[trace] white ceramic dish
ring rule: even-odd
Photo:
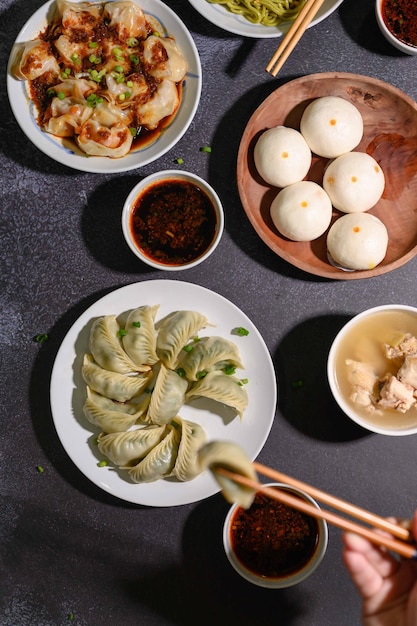
[[[375,367],[376,356],[382,351],[384,341],[390,344],[392,340],[397,341],[399,336],[406,333],[417,336],[417,308],[405,305],[397,305],[393,304],[378,306],[361,312],[348,321],[337,334],[331,346],[328,357],[327,368],[328,381],[332,393],[341,410],[354,422],[366,430],[383,435],[396,436],[412,435],[417,433],[417,409],[413,408],[405,413],[390,410],[379,416],[374,414],[369,416],[359,409],[355,410],[355,405],[349,401],[350,388],[346,381],[346,373],[340,369],[340,363],[344,363],[346,358],[356,361],[368,362]],[[360,335],[355,334],[355,329],[369,318],[371,324],[366,331],[362,330]],[[395,323],[392,322],[392,312],[406,315],[400,322],[397,315]],[[388,316],[386,323],[381,323],[381,314]],[[381,376],[386,373],[385,369],[377,374]],[[391,332],[386,332],[387,327]]]
[[[247,37],[256,38],[273,38],[280,37],[288,31],[291,22],[287,22],[275,27],[269,27],[257,24],[253,24],[241,16],[232,13],[223,6],[219,4],[215,4],[211,3],[206,0],[189,0],[190,4],[204,17],[213,24],[231,33]],[[338,8],[342,4],[343,0],[326,0],[318,12],[311,24],[312,27],[326,18]]]
[[[311,558],[306,565],[294,573],[278,578],[268,578],[257,575],[253,572],[245,567],[237,557],[232,547],[231,532],[231,522],[239,506],[235,504],[230,509],[226,517],[223,529],[223,543],[226,555],[230,563],[237,573],[249,582],[258,586],[271,589],[287,588],[299,584],[308,578],[317,568],[324,558],[327,549],[328,541],[328,527],[326,521],[321,519],[317,519],[318,531],[318,539],[315,550]],[[277,487],[287,492],[291,495],[296,495],[301,497],[309,503],[319,509],[320,508],[316,501],[309,495],[299,489],[287,485],[283,483],[269,483],[265,486],[272,487]]]
[[[387,41],[393,46],[397,49],[406,54],[411,55],[417,55],[417,47],[409,45],[398,39],[391,31],[387,26],[384,20],[382,12],[382,0],[376,0],[375,5],[375,13],[377,22],[381,32]]]
[[[57,138],[41,130],[35,120],[34,105],[29,99],[26,81],[20,81],[14,78],[8,68],[7,87],[10,104],[16,120],[30,141],[41,151],[56,161],[76,170],[95,173],[112,173],[128,171],[144,166],[158,159],[175,145],[186,132],[197,110],[201,94],[202,74],[198,52],[191,35],[183,23],[167,5],[157,0],[138,0],[137,4],[147,13],[158,19],[168,33],[174,37],[188,63],[188,71],[183,85],[182,98],[180,108],[171,124],[165,129],[155,143],[147,147],[133,151],[124,157],[117,159],[105,157],[86,157],[83,153],[78,153],[66,146]],[[34,39],[47,23],[47,16],[55,0],[50,0],[36,11],[21,30],[15,42],[20,43]]]
[[[127,243],[132,251],[140,260],[156,269],[162,269],[168,271],[178,271],[192,268],[204,261],[212,254],[220,241],[224,228],[224,214],[222,205],[220,199],[214,189],[204,180],[198,176],[190,172],[175,170],[164,170],[166,171],[157,172],[148,176],[143,179],[132,189],[125,202],[122,214],[122,230]],[[130,218],[133,206],[136,199],[146,188],[157,181],[172,180],[172,179],[188,181],[198,186],[210,198],[216,213],[216,221],[217,223],[214,236],[210,245],[203,254],[193,261],[180,265],[170,265],[154,261],[144,254],[141,250],[135,243],[130,230]]]
[[[230,413],[222,410],[214,414],[201,399],[183,407],[180,416],[200,423],[206,431],[207,440],[220,439],[233,441],[240,445],[252,460],[259,454],[269,434],[275,415],[277,391],[275,374],[270,354],[258,330],[241,310],[225,298],[205,288],[189,283],[171,280],[156,280],[132,284],[115,290],[99,300],[83,313],[68,332],[57,354],[51,378],[51,405],[54,424],[62,444],[69,456],[82,473],[101,489],[123,500],[149,506],[172,506],[191,503],[208,497],[220,491],[218,486],[208,470],[190,482],[181,483],[168,479],[146,484],[132,484],[127,476],[109,467],[97,467],[102,457],[93,441],[99,432],[84,418],[82,409],[85,397],[85,385],[81,377],[81,366],[83,355],[88,349],[89,330],[92,320],[99,316],[113,313],[118,314],[142,304],[160,304],[158,319],[177,309],[191,309],[203,312],[215,326],[206,330],[206,334],[216,334],[230,338],[237,343],[243,362],[247,368],[243,373],[248,379],[249,404],[242,420],[238,418],[230,419]],[[231,335],[231,331],[240,325],[250,331],[248,336]]]

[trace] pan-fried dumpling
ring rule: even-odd
[[[129,1],[117,1],[105,3],[104,12],[106,17],[109,21],[109,27],[115,29],[121,41],[125,41],[130,38],[145,39],[147,35],[147,29],[146,18],[141,8],[136,3]]]
[[[213,441],[204,445],[198,452],[198,461],[200,472],[208,469],[212,472],[215,479],[221,487],[223,495],[228,502],[232,503],[236,503],[245,508],[249,508],[253,501],[255,493],[255,489],[244,486],[220,474],[217,469],[222,468],[250,479],[256,481],[256,473],[250,460],[240,446],[232,442],[224,441]]]
[[[58,76],[60,72],[59,64],[52,53],[48,42],[36,39],[31,41],[15,45],[13,49],[13,60],[11,70],[14,77],[23,80],[33,80],[48,72]]]
[[[206,397],[235,409],[238,414],[241,418],[247,406],[248,402],[248,395],[246,390],[240,381],[236,377],[224,374],[221,370],[214,370],[202,378],[192,386],[186,395],[186,402],[196,397]]]
[[[148,417],[151,422],[155,424],[167,424],[177,415],[185,400],[185,396],[188,386],[187,380],[179,375],[176,371],[168,369],[162,364],[161,364],[151,396],[148,412]]]
[[[181,434],[177,428],[169,427],[170,431],[162,441],[158,444],[135,466],[128,471],[130,477],[135,483],[152,482],[161,478],[167,477],[171,475],[174,467],[178,452]]]
[[[141,364],[153,365],[158,361],[158,357],[156,353],[156,335],[154,323],[155,318],[159,305],[152,306],[144,305],[130,312],[125,323],[125,334],[122,338],[123,347],[128,355],[135,363]]]
[[[198,465],[197,453],[206,440],[206,434],[203,428],[198,424],[194,422],[182,419],[178,415],[173,422],[174,427],[177,423],[181,431],[181,438],[179,446],[177,459],[175,464],[173,474],[181,481],[188,481],[192,479],[200,473],[200,469]]]
[[[167,435],[165,426],[146,426],[134,430],[130,430],[126,432],[108,433],[101,433],[98,438],[98,447],[101,453],[118,466],[131,466],[135,465]]]
[[[128,356],[123,349],[121,339],[121,330],[115,315],[106,315],[98,318],[93,322],[90,333],[90,351],[96,363],[105,369],[115,372],[126,374],[149,370],[149,366],[142,366],[134,363]]]
[[[144,60],[149,66],[148,70],[149,74],[159,79],[167,79],[176,83],[183,80],[187,71],[187,62],[177,46],[175,40],[168,37],[162,37],[151,35],[144,41],[143,50]]]
[[[125,402],[140,395],[146,388],[150,381],[153,373],[137,375],[127,375],[109,371],[97,365],[91,355],[85,354],[83,359],[82,374],[84,381],[95,391],[108,398],[121,402]]]
[[[145,396],[142,402],[138,404],[130,404],[126,405],[117,403],[104,397],[87,387],[87,398],[84,405],[83,410],[85,416],[89,422],[97,426],[105,432],[110,433],[126,431],[132,426],[137,423],[146,422],[146,411],[149,401],[149,396]]]
[[[136,108],[136,113],[138,124],[146,127],[147,129],[152,130],[156,128],[162,119],[174,114],[179,107],[180,99],[177,87],[175,83],[167,79],[163,79],[158,86],[151,98],[142,103],[140,100]]]
[[[167,368],[174,369],[177,363],[178,356],[183,348],[192,338],[196,337],[199,331],[208,324],[208,320],[203,314],[193,311],[182,310],[169,315],[158,328],[157,347],[157,353],[160,358]]]
[[[190,380],[194,381],[198,380],[201,376],[210,371],[223,368],[227,366],[243,369],[237,345],[233,342],[222,337],[214,336],[200,338],[200,340],[190,345],[189,351],[183,351],[179,361],[179,365],[185,372],[186,377]]]

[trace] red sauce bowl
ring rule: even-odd
[[[267,588],[284,588],[296,585],[308,578],[316,569],[325,555],[328,541],[328,529],[325,521],[304,514],[276,501],[257,493],[251,507],[246,510],[236,504],[231,507],[225,521],[223,533],[223,541],[226,554],[229,561],[238,574],[253,584]],[[285,490],[319,508],[314,499],[300,490],[281,483],[272,483],[267,486]]]
[[[408,55],[417,55],[417,12],[415,7],[415,3],[411,0],[376,0],[375,11],[377,22],[380,29],[386,40],[399,50]]]
[[[189,172],[174,170],[167,170],[147,176],[133,188],[125,202],[122,214],[122,229],[127,243],[134,254],[145,263],[153,268],[174,271],[192,268],[205,260],[213,253],[221,238],[224,227],[224,213],[220,199],[212,187],[201,178]]]

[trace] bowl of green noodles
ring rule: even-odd
[[[292,22],[297,16],[305,4],[304,0],[189,0],[190,4],[204,17],[213,24],[227,31],[238,35],[255,38],[273,38],[282,36],[287,32]],[[325,19],[340,6],[343,0],[325,0],[311,24],[312,27]]]

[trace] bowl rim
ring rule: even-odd
[[[224,211],[222,203],[217,193],[211,185],[201,177],[189,171],[183,170],[169,169],[155,172],[145,177],[141,180],[132,188],[125,201],[123,206],[121,219],[123,235],[130,249],[142,262],[155,269],[167,271],[180,271],[193,268],[207,259],[214,251],[218,246],[224,230]],[[204,253],[197,258],[190,262],[182,265],[172,266],[154,261],[141,252],[134,242],[131,236],[129,226],[129,219],[131,212],[132,204],[140,192],[144,190],[156,181],[168,179],[171,179],[191,181],[207,193],[212,202],[216,212],[217,220],[216,232],[210,245]]]
[[[318,567],[324,558],[328,544],[328,527],[327,522],[323,519],[317,517],[318,529],[318,540],[314,554],[308,564],[300,570],[292,574],[275,579],[258,576],[254,573],[246,568],[236,557],[232,548],[230,538],[230,523],[236,510],[241,507],[236,503],[231,506],[225,519],[223,527],[223,545],[227,558],[235,571],[247,581],[260,587],[272,589],[288,588],[298,584],[307,579]],[[313,505],[318,509],[321,509],[319,505],[309,494],[298,488],[283,482],[271,482],[264,485],[270,487],[278,487],[284,489],[300,496]]]
[[[398,39],[395,35],[387,26],[383,17],[382,12],[382,4],[383,0],[375,0],[375,9],[376,19],[379,27],[386,40],[399,50],[409,55],[417,55],[417,47],[411,46],[404,42]]]
[[[334,399],[345,415],[360,426],[369,431],[379,434],[391,436],[403,436],[417,434],[417,426],[400,429],[390,429],[377,426],[369,423],[354,412],[339,392],[334,370],[334,365],[335,355],[341,341],[356,323],[362,319],[369,316],[382,311],[395,310],[409,311],[417,316],[417,308],[411,305],[395,304],[385,304],[369,308],[353,316],[338,332],[333,340],[328,354],[327,365],[327,375],[328,383]]]

